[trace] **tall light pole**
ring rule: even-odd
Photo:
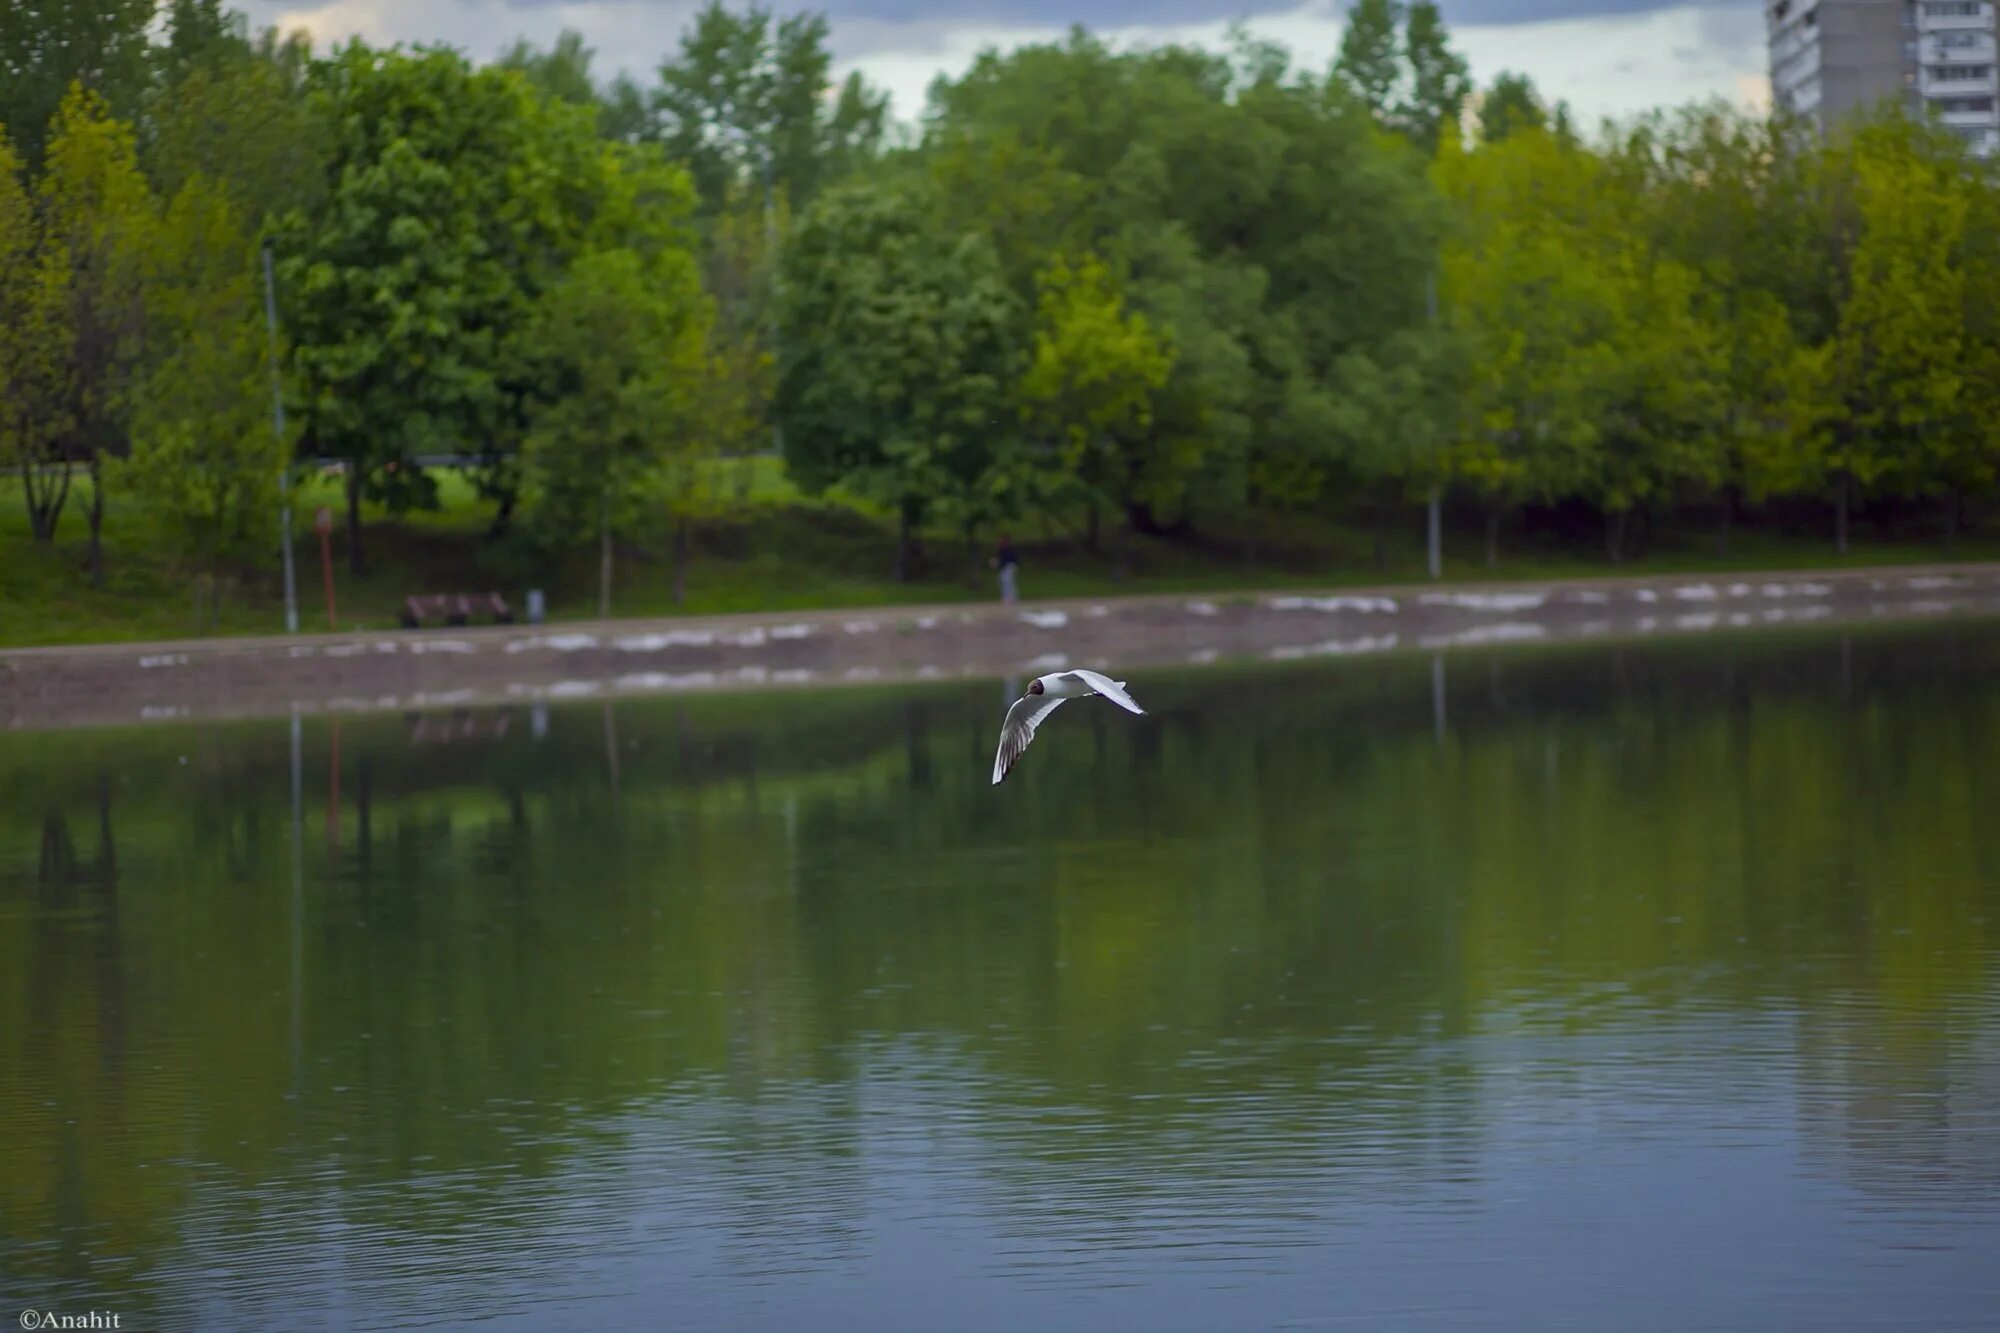
[[[279,364],[272,252],[271,244],[266,240],[262,253],[266,303],[268,344],[273,405],[274,431],[281,457],[286,449]],[[282,463],[279,477],[281,542],[282,548],[286,632],[298,633],[298,622],[289,495],[289,473],[290,461],[287,457]]]

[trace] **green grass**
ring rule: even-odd
[[[889,580],[894,535],[887,516],[846,498],[808,499],[791,487],[776,459],[718,463],[738,501],[728,517],[699,526],[684,607],[673,604],[667,535],[621,546],[615,575],[614,614],[645,616],[986,600],[996,595],[983,547],[969,557],[958,534],[927,532],[919,577],[901,585]],[[88,588],[84,507],[75,493],[52,544],[31,541],[16,480],[0,478],[0,647],[276,632],[283,627],[279,561],[241,573],[226,592],[216,624],[198,628],[192,580],[167,554],[166,533],[155,517],[113,488],[106,501],[104,590]],[[1031,598],[1403,583],[1423,579],[1421,515],[1414,507],[1385,544],[1385,564],[1377,570],[1367,531],[1304,516],[1256,518],[1257,557],[1248,553],[1248,523],[1206,518],[1196,539],[1121,537],[1106,517],[1106,552],[1085,551],[1072,533],[1026,522],[1013,533],[1023,556],[1021,592]],[[596,613],[595,563],[589,550],[538,566],[484,540],[492,513],[460,474],[439,476],[440,509],[392,518],[375,506],[363,507],[370,573],[357,578],[347,570],[338,480],[317,478],[293,492],[301,628],[326,628],[320,557],[311,519],[322,504],[335,512],[335,590],[339,629],[388,628],[407,593],[499,589],[519,608],[523,588],[544,588],[553,620],[590,618]],[[2000,535],[1973,530],[1948,553],[1939,540],[1913,527],[1909,532],[1881,534],[1861,525],[1846,560],[1837,559],[1825,531],[1785,535],[1767,528],[1742,528],[1723,557],[1704,531],[1664,529],[1653,534],[1642,557],[1612,566],[1595,543],[1506,534],[1498,567],[1484,566],[1477,532],[1448,532],[1445,578],[1452,581],[1561,579],[1605,575],[1854,567],[2000,558]],[[1108,547],[1121,539],[1126,549],[1123,579]]]

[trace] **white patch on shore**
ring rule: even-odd
[[[1420,646],[1427,648],[1482,645],[1495,643],[1532,641],[1547,638],[1547,630],[1541,625],[1524,622],[1508,622],[1499,624],[1481,626],[1455,633],[1426,637],[1420,641]]]
[[[1563,600],[1567,602],[1590,605],[1601,605],[1609,603],[1609,594],[1596,589],[1570,589],[1563,594]]]
[[[159,654],[138,657],[138,666],[146,669],[184,665],[188,663],[189,657],[185,654]]]
[[[1641,632],[1650,632],[1658,628],[1659,618],[1652,616],[1641,617],[1637,624],[1637,629]]]
[[[713,631],[690,631],[674,630],[663,632],[621,636],[613,640],[613,646],[620,651],[633,652],[653,652],[677,645],[704,646],[712,644],[716,638]]]
[[[1065,654],[1051,653],[1039,656],[1022,664],[1020,669],[1040,673],[1064,669],[1068,664],[1069,659]]]
[[[804,639],[813,633],[813,626],[805,623],[795,623],[771,627],[769,632],[771,638],[778,640],[789,640]]]
[[[1109,608],[1103,605],[1094,605],[1089,610],[1088,615],[1092,618],[1101,618],[1109,615]]]
[[[374,643],[374,650],[379,653],[393,654],[398,651],[399,646],[396,642],[389,640],[379,640]]]
[[[758,647],[763,645],[767,639],[766,631],[761,627],[752,627],[738,634],[727,637],[727,641],[737,646],[748,647]]]
[[[1966,580],[1953,576],[1913,576],[1901,580],[1901,587],[1913,590],[1929,590],[1965,586]]]
[[[747,683],[761,684],[767,681],[769,673],[767,668],[758,664],[752,664],[740,668],[734,673],[736,678]]]
[[[1910,614],[1937,614],[1953,610],[1957,604],[1947,600],[1935,599],[1924,599],[1909,603],[1906,609]]]
[[[928,630],[935,628],[939,622],[939,617],[934,616],[927,616],[919,617],[916,623],[919,629]]]
[[[1268,653],[1270,660],[1295,660],[1320,656],[1342,656],[1384,651],[1395,648],[1399,637],[1395,632],[1382,635],[1346,640],[1331,640],[1309,645],[1290,645],[1273,648]]]
[[[1214,603],[1206,601],[1190,601],[1185,604],[1185,609],[1192,614],[1203,616],[1214,616],[1218,614],[1218,608]]]
[[[1729,584],[1726,590],[1727,595],[1733,598],[1738,598],[1751,595],[1754,590],[1751,584],[1740,582]]]
[[[771,682],[777,684],[799,684],[809,682],[815,678],[816,672],[810,669],[795,668],[775,671],[771,674]]]
[[[412,642],[411,649],[413,653],[444,653],[469,654],[475,651],[474,647],[470,642],[455,640],[424,640]]]
[[[545,647],[564,652],[570,652],[595,648],[599,645],[598,637],[590,634],[559,634],[543,636],[535,636],[509,641],[505,652],[514,653]]]
[[[872,620],[858,620],[844,622],[842,627],[848,634],[875,633],[879,628],[879,622]]]
[[[1309,609],[1329,613],[1348,611],[1367,613],[1395,613],[1399,606],[1393,598],[1372,596],[1332,596],[1317,598],[1301,596],[1284,596],[1269,599],[1266,604],[1272,610],[1298,610]]]
[[[1544,605],[1548,598],[1547,592],[1496,592],[1492,593],[1427,593],[1419,597],[1420,604],[1449,606],[1478,611],[1507,612],[1535,609]]]
[[[1719,622],[1720,617],[1718,612],[1700,612],[1681,615],[1676,619],[1675,624],[1678,629],[1695,631],[1713,629]]]
[[[191,709],[186,705],[146,705],[141,708],[140,715],[143,720],[160,720],[188,716]]]
[[[878,679],[882,674],[879,668],[873,667],[850,667],[843,674],[843,678],[852,681]]]
[[[1685,601],[1712,601],[1718,598],[1718,591],[1711,584],[1698,584],[1682,585],[1673,589],[1672,594],[1675,598]]]
[[[1212,663],[1219,658],[1219,650],[1212,648],[1207,648],[1191,653],[1187,659],[1191,664],[1204,665]]]
[[[1643,603],[1654,603],[1658,601],[1658,593],[1651,588],[1641,588],[1634,590],[1633,595],[1635,599]]]
[[[1060,628],[1068,623],[1068,615],[1061,611],[1051,611],[1041,612],[1030,611],[1020,613],[1020,620],[1038,628],[1049,629]]]
[[[565,698],[582,697],[597,694],[601,688],[601,681],[572,680],[558,682],[548,687],[546,693],[549,698]]]
[[[319,650],[315,647],[308,645],[292,646],[288,651],[287,656],[294,659],[316,656]],[[329,652],[334,651],[329,648]]]
[[[324,649],[324,655],[328,657],[345,658],[360,655],[368,651],[368,645],[361,643],[350,643],[352,644],[332,645]]]

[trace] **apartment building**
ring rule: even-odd
[[[1982,155],[2000,151],[1996,41],[1995,5],[1989,0],[1765,0],[1773,101],[1779,106],[1809,117],[1823,129],[1851,114],[1891,100],[1913,114],[1933,116]]]

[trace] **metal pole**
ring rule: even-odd
[[[267,240],[262,253],[265,288],[268,342],[273,406],[274,432],[282,455],[285,448],[285,435],[278,353],[272,249]],[[286,632],[298,633],[298,621],[289,494],[290,459],[286,459],[281,466],[279,482],[281,500],[280,515]]]

